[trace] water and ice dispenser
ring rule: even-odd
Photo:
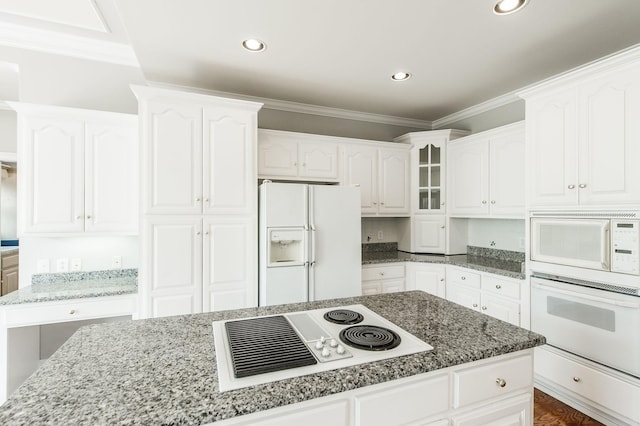
[[[305,261],[305,232],[304,228],[268,228],[268,267],[291,266],[302,265]]]

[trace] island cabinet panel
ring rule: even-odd
[[[153,317],[225,309],[257,306],[257,257],[254,252],[257,244],[257,163],[256,159],[257,137],[257,114],[260,104],[171,90],[134,86],[133,90],[139,98],[140,129],[142,149],[143,229],[139,284],[141,299],[141,317]]]
[[[18,150],[23,172],[18,175],[19,207],[18,234],[53,236],[67,236],[71,234],[98,234],[103,233],[136,234],[138,230],[138,154],[137,117],[133,115],[19,103],[11,103],[18,112]]]
[[[532,419],[532,399],[530,395],[522,395],[517,397],[509,399],[494,402],[492,406],[471,410],[465,414],[453,417],[452,422],[452,426],[475,426],[479,425],[494,426],[529,426],[533,424]]]
[[[449,379],[447,373],[427,380],[421,379],[414,379],[412,383],[407,383],[390,386],[382,391],[373,392],[355,398],[355,425],[362,426],[379,424],[383,425],[402,424],[428,419],[440,413],[446,413],[449,407]]]

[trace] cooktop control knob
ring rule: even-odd
[[[321,340],[317,341],[315,345],[315,348],[318,349],[323,349],[324,346],[322,338]]]
[[[331,354],[329,349],[325,347],[326,348],[323,348],[321,353],[322,357],[329,357],[330,355]]]
[[[327,339],[323,336],[320,337],[320,341],[323,345],[324,344],[326,340]]]
[[[339,354],[343,354],[345,353],[345,349],[342,345],[338,344],[337,347],[336,352]]]
[[[335,348],[337,345],[338,347],[338,341],[337,343],[336,339],[331,339],[330,344],[329,342],[330,347]]]

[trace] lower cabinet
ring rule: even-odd
[[[535,349],[535,362],[534,366],[536,387],[569,405],[606,424],[635,425],[640,425],[640,379],[630,376],[547,345]]]
[[[480,272],[472,272],[467,269],[448,266],[447,276],[446,298],[451,301],[494,317],[521,327],[522,290],[523,281]]]
[[[17,250],[9,253],[2,253],[0,264],[1,271],[0,278],[1,276],[0,295],[5,295],[18,289],[19,281],[19,255]]]
[[[405,291],[405,263],[390,263],[388,264],[379,264],[363,265],[362,270],[362,295],[368,295]]]
[[[533,385],[533,349],[513,353],[366,387],[325,397],[221,421],[220,426],[239,425],[252,425],[258,422],[262,425],[291,425],[320,426],[328,424],[347,426],[395,425],[430,426],[463,425],[532,425]]]
[[[83,299],[77,299],[3,306],[0,310],[0,405],[16,389],[54,352],[74,333],[82,326],[96,323],[129,320],[136,314],[136,294]]]
[[[406,262],[406,290],[420,290],[440,297],[445,298],[446,292],[445,282],[446,276],[446,266],[441,264],[434,264],[414,262]]]

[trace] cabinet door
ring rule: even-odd
[[[578,187],[580,204],[597,205],[636,204],[640,202],[640,168],[637,161],[640,156],[640,68],[637,64],[631,69],[604,77],[591,82],[579,90],[580,120],[579,126],[583,133],[580,138],[580,157]]]
[[[376,214],[378,210],[377,156],[377,149],[372,147],[364,146],[352,146],[350,145],[345,148],[345,185],[356,185],[360,187],[361,197],[361,210],[363,214]]]
[[[141,189],[145,200],[143,204],[146,208],[144,213],[165,214],[177,213],[184,214],[198,214],[202,212],[202,110],[199,106],[186,103],[167,101],[146,101],[142,104],[141,111],[143,148],[142,149],[145,187]]]
[[[21,135],[20,150],[21,172],[19,176],[20,181],[18,188],[24,203],[24,221],[23,232],[31,233],[82,232],[84,227],[84,123],[79,121],[33,117],[21,117],[19,126]]]
[[[379,213],[384,214],[405,215],[410,213],[409,181],[410,171],[409,166],[410,152],[406,151],[383,149],[379,149]]]
[[[257,187],[257,176],[255,170],[255,151],[256,147],[255,130],[256,112],[218,107],[206,107],[203,111],[203,207],[204,213],[213,214],[252,214],[255,210]]]
[[[489,211],[488,189],[489,185],[489,141],[476,139],[452,144],[448,148],[447,173],[448,179],[449,213],[453,215],[471,216],[476,215],[487,215]]]
[[[492,426],[528,426],[532,425],[532,403],[530,394],[524,394],[519,396],[474,409],[466,414],[453,416],[452,421],[453,426],[473,426],[477,425]]]
[[[211,217],[204,218],[204,230],[203,277],[204,289],[203,310],[206,312],[257,306],[257,286],[256,253],[257,239],[255,218]]]
[[[202,221],[201,217],[177,216],[149,216],[144,230],[143,243],[146,248],[142,261],[144,264],[143,269],[148,276],[141,277],[145,285],[140,288],[141,292],[143,313],[141,317],[156,317],[196,313],[202,312]]]
[[[446,294],[445,291],[445,266],[439,265],[415,264],[413,270],[413,277],[409,278],[413,281],[413,289],[418,290],[444,298]]]
[[[362,283],[362,295],[365,296],[370,295],[381,294],[382,292],[382,282],[378,281],[368,281]]]
[[[137,233],[138,225],[138,146],[137,141],[138,129],[136,120],[132,120],[128,123],[116,124],[86,123],[85,162],[85,232],[110,232]]]
[[[3,259],[3,262],[1,276],[1,289],[0,291],[1,295],[5,295],[14,291],[18,290],[19,278],[19,269],[17,265],[5,268]]]
[[[413,225],[414,251],[420,253],[444,253],[446,249],[446,241],[445,216],[414,216],[412,219],[414,226]]]
[[[490,142],[490,207],[491,215],[499,216],[520,217],[525,217],[525,142],[524,127],[519,127],[515,131],[492,138]]]
[[[399,292],[404,291],[405,288],[404,279],[397,279],[395,280],[387,280],[382,282],[382,293],[388,293]]]
[[[331,180],[337,179],[338,175],[338,144],[329,142],[323,143],[301,141],[298,145],[298,153],[299,177],[316,178],[325,178]]]
[[[485,293],[482,294],[481,310],[483,313],[518,326],[520,325],[520,305],[518,302],[498,297]]]
[[[281,139],[268,133],[260,132],[258,146],[258,175],[262,178],[291,178],[298,176],[298,165],[297,142],[293,140]]]
[[[569,206],[576,205],[578,201],[577,154],[576,113],[576,105],[575,92],[572,90],[563,92],[551,97],[527,102],[526,116],[527,150],[527,162],[530,185],[530,203],[531,207],[542,206]]]
[[[480,310],[480,291],[454,282],[448,282],[446,288],[446,299],[453,302],[475,310]]]

